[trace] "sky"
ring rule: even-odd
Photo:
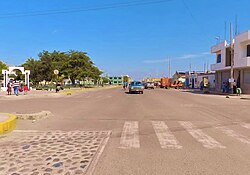
[[[229,24],[231,21],[235,27],[237,15],[238,32],[242,32],[250,30],[250,15],[249,10],[250,4],[249,0],[176,0],[73,0],[44,0],[40,1],[32,0],[10,0],[6,1],[0,1],[0,60],[10,65],[20,65],[31,57],[38,59],[38,54],[44,50],[53,51],[63,51],[75,50],[87,52],[89,56],[98,67],[107,75],[112,76],[129,75],[134,79],[141,79],[145,77],[158,77],[169,76],[169,59],[171,63],[171,75],[176,71],[188,71],[190,70],[203,71],[205,67],[211,69],[209,65],[215,63],[215,56],[210,53],[210,48],[217,43],[216,37],[229,40]]]

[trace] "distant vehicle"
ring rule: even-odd
[[[178,89],[183,87],[183,83],[181,81],[177,80],[175,80],[171,85],[172,88]]]
[[[133,93],[136,92],[143,94],[144,86],[142,83],[143,82],[137,81],[132,81],[129,86],[129,93]]]
[[[171,78],[161,78],[161,86],[159,87],[163,88],[167,88],[171,87]]]
[[[157,88],[160,87],[161,83],[162,82],[154,82],[154,86]]]
[[[154,89],[154,87],[155,87],[153,82],[146,82],[144,86],[145,86],[145,89]]]

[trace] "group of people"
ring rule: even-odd
[[[15,80],[17,81],[11,82],[10,81],[7,85],[7,93],[8,95],[12,95],[12,88],[14,91],[14,93],[17,97],[19,94],[19,92],[24,92],[24,95],[26,95],[29,90],[28,85],[26,84],[23,86],[21,85],[19,81]]]

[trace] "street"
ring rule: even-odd
[[[44,111],[49,111],[54,115],[49,118],[35,121],[22,120],[18,120],[16,131],[6,136],[11,138],[18,134],[46,132],[56,133],[54,137],[65,135],[68,133],[81,134],[85,137],[85,132],[98,131],[97,138],[106,138],[98,157],[92,167],[91,173],[97,175],[164,175],[168,174],[175,175],[217,174],[222,175],[247,175],[250,171],[250,109],[250,101],[236,98],[225,98],[225,96],[200,94],[163,89],[145,90],[143,94],[129,94],[120,88],[107,89],[78,93],[71,95],[58,96],[51,98],[47,98],[13,99],[0,100],[0,111],[11,113],[32,113]],[[73,141],[79,141],[80,137],[74,137]]]

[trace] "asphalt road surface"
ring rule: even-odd
[[[18,121],[17,125],[17,130],[48,131],[111,131],[110,137],[105,144],[104,149],[101,151],[100,156],[93,168],[92,174],[99,175],[202,175],[218,174],[219,175],[250,175],[250,101],[236,98],[225,98],[224,96],[204,95],[165,89],[145,90],[144,94],[129,94],[120,88],[114,88],[75,94],[71,96],[20,100],[0,100],[0,111],[5,112],[32,113],[46,110],[52,112],[54,116],[47,119],[36,121]]]

